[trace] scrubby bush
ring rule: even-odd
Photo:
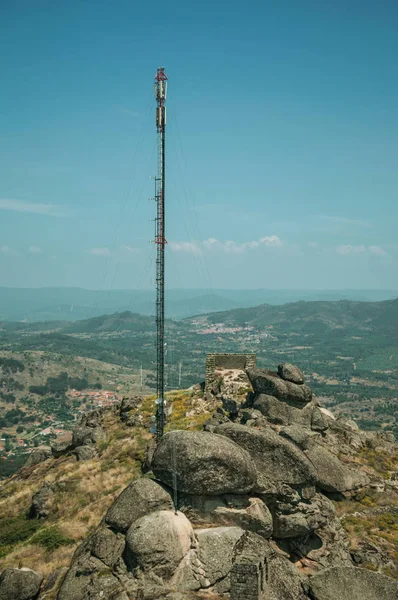
[[[43,396],[46,395],[47,391],[47,386],[45,385],[33,385],[29,387],[29,392],[35,394]]]
[[[36,520],[29,520],[22,516],[12,519],[2,519],[0,522],[0,546],[11,546],[30,538],[37,530],[40,526],[40,523]]]
[[[39,545],[46,549],[49,552],[53,551],[62,546],[70,545],[74,543],[74,540],[65,536],[55,524],[54,526],[48,527],[38,532],[30,539],[30,543]]]
[[[4,373],[15,373],[19,371],[20,372],[24,371],[25,367],[23,363],[23,362],[20,361],[15,359],[9,358],[0,357],[0,366],[3,370]]]

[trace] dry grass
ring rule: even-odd
[[[50,516],[39,527],[39,532],[56,525],[64,537],[72,543],[50,551],[30,542],[34,535],[20,541],[13,541],[6,555],[0,558],[0,570],[10,565],[22,564],[46,574],[58,566],[67,565],[78,543],[95,529],[116,497],[133,479],[141,476],[141,464],[145,457],[146,448],[152,439],[148,426],[156,410],[155,397],[151,396],[144,399],[139,411],[145,427],[128,427],[122,424],[117,414],[111,409],[104,414],[103,426],[107,433],[107,440],[97,445],[100,457],[78,463],[73,455],[54,459],[50,459],[33,467],[25,468],[4,482],[0,495],[0,524],[12,519],[24,520],[29,510],[33,494],[46,482],[56,485],[51,502]],[[166,394],[167,404],[172,407],[167,429],[198,429],[211,415],[202,398],[196,396],[190,391],[177,391]]]
[[[0,524],[12,519],[24,520],[29,510],[33,494],[46,482],[55,484],[55,491],[51,501],[50,516],[40,526],[39,532],[56,525],[60,531],[71,543],[51,551],[29,542],[33,535],[8,547],[8,553],[0,559],[0,570],[10,565],[23,564],[47,574],[57,567],[67,565],[78,543],[95,529],[114,500],[131,481],[141,475],[141,464],[145,457],[146,448],[153,438],[148,429],[156,409],[155,396],[149,396],[143,400],[139,413],[146,427],[127,427],[121,423],[117,414],[111,410],[104,413],[103,426],[107,433],[107,440],[97,445],[100,457],[79,463],[74,456],[67,456],[56,459],[50,459],[33,467],[25,468],[4,482],[0,495]],[[210,416],[209,408],[203,400],[191,391],[176,391],[166,394],[167,404],[173,408],[166,429],[199,429]]]
[[[370,490],[361,491],[352,499],[335,502],[336,511],[341,520],[343,526],[349,536],[351,548],[356,550],[361,542],[367,541],[378,545],[390,559],[395,568],[386,567],[383,571],[385,574],[398,579],[398,515],[395,511],[398,507],[398,492],[386,492],[380,493]]]
[[[59,548],[51,553],[48,553],[45,549],[38,545],[27,545],[19,546],[12,552],[5,557],[1,561],[0,569],[2,570],[8,567],[14,567],[19,565],[30,568],[39,572],[46,576],[59,567],[68,566],[77,545],[64,546]]]
[[[84,462],[77,462],[74,456],[51,459],[33,467],[25,468],[4,483],[0,492],[0,524],[18,517],[23,519],[28,513],[33,494],[46,482],[56,484],[49,518],[43,524],[43,528],[57,524],[64,537],[74,540],[76,544],[59,548],[50,552],[29,543],[29,538],[9,548],[9,553],[0,559],[0,571],[7,566],[22,563],[45,573],[54,568],[68,563],[77,543],[86,537],[96,527],[115,498],[132,480],[141,474],[140,463],[137,457],[144,454],[146,445],[151,436],[144,428],[128,428],[122,425],[116,415],[111,413],[106,415],[104,424],[110,440],[105,444],[100,457]]]

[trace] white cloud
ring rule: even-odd
[[[369,228],[372,226],[369,222],[361,220],[353,219],[342,217],[323,215],[316,215],[319,219],[333,223],[345,225],[349,225]]]
[[[13,211],[20,212],[24,212],[42,214],[53,216],[63,216],[59,206],[48,204],[36,203],[24,202],[19,200],[11,199],[0,199],[0,209]]]
[[[16,256],[17,255],[19,255],[19,252],[7,245],[0,245],[0,252],[4,254]]]
[[[373,254],[381,256],[385,256],[387,254],[381,247],[377,246],[369,246],[369,252],[371,252]]]
[[[109,249],[110,248],[104,247],[100,248],[92,248],[88,250],[89,253],[96,256],[111,256],[111,253]]]
[[[199,246],[194,242],[170,242],[169,245],[172,250],[176,252],[181,252],[190,253],[192,254],[197,255],[201,254],[201,250]]]
[[[278,236],[274,235],[266,237],[264,237],[260,238],[260,242],[261,244],[265,244],[267,246],[278,247],[282,247],[283,243]]]
[[[209,238],[203,242],[203,244],[205,247],[210,249],[211,248],[218,244],[219,244],[218,240],[214,238]]]
[[[223,242],[214,238],[210,238],[202,243],[208,249],[220,249],[227,253],[242,253],[249,249],[257,248],[261,246],[272,247],[281,247],[283,243],[278,236],[274,235],[269,236],[265,236],[257,240],[245,242],[240,244],[234,241],[230,240]]]
[[[315,249],[319,247],[319,244],[316,242],[308,242],[308,247]]]
[[[29,253],[34,254],[40,254],[42,253],[42,249],[40,247],[36,246],[30,246],[28,250]]]
[[[362,254],[366,252],[366,250],[365,246],[361,245],[342,245],[337,247],[337,252],[342,255]]]
[[[235,254],[242,253],[249,249],[257,248],[261,246],[272,247],[281,247],[283,243],[278,236],[274,235],[269,236],[265,236],[257,240],[245,242],[240,244],[232,240],[222,241],[218,240],[215,238],[209,238],[200,244],[196,242],[170,242],[169,245],[173,251],[190,253],[198,255],[202,254],[202,248],[209,250],[216,250],[231,254]]]
[[[336,248],[337,253],[344,255],[356,255],[368,253],[380,256],[384,256],[387,254],[381,247],[377,246],[372,246],[366,247],[363,245],[343,245]]]

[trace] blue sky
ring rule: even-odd
[[[153,285],[154,263],[152,181],[156,166],[153,81],[157,66],[164,65],[169,78],[167,142],[167,272],[169,287],[200,288],[326,288],[398,288],[397,196],[398,184],[398,39],[397,32],[398,4],[394,1],[296,0],[253,2],[220,1],[135,3],[130,1],[76,0],[61,3],[48,0],[4,0],[0,7],[0,68],[2,84],[0,107],[0,286],[79,286],[93,288],[146,288]]]

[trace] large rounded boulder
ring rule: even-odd
[[[148,478],[141,478],[134,481],[126,488],[121,493],[109,509],[105,518],[105,522],[114,529],[121,532],[126,532],[132,524],[138,519],[152,512],[163,510],[173,510],[173,504],[169,493],[160,485],[156,482]]]
[[[190,494],[202,494],[213,495],[229,493],[248,493],[255,487],[257,477],[255,465],[248,452],[226,437],[207,432],[196,432],[179,430],[167,433],[158,444],[153,456],[152,469],[156,477],[170,487],[177,486],[178,491]]]
[[[304,384],[304,375],[302,371],[296,366],[290,363],[284,363],[278,365],[278,373],[281,378],[287,381],[298,384]]]
[[[309,402],[312,398],[312,391],[307,385],[294,383],[284,379],[276,373],[263,369],[249,369],[247,374],[254,391],[259,394],[265,394],[274,396],[280,400],[299,404]]]
[[[126,538],[130,567],[138,566],[145,572],[150,571],[158,576],[167,579],[171,578],[183,558],[189,551],[194,540],[193,529],[188,519],[181,512],[175,513],[171,511],[159,511],[138,519],[129,529]]]
[[[311,597],[316,600],[398,600],[398,581],[373,571],[356,567],[332,567],[321,571],[310,579]]]
[[[229,574],[235,558],[235,547],[239,540],[245,535],[245,531],[239,527],[216,527],[196,530],[195,532],[198,542],[198,557],[204,571],[208,586],[216,584],[215,591],[220,592],[229,591],[230,586],[229,581],[223,581]]]
[[[315,479],[315,474],[312,465],[303,452],[293,444],[279,435],[270,428],[264,428],[259,430],[238,424],[229,423],[216,427],[216,432],[231,439],[248,452],[253,459],[261,479],[267,480],[276,483],[283,483],[295,486],[302,486],[313,483]]]
[[[319,444],[314,444],[304,452],[314,467],[316,472],[316,482],[318,487],[325,492],[343,492],[363,487],[369,484],[369,479],[366,474],[358,470],[354,471],[346,466],[333,454],[328,450]]]
[[[300,425],[309,428],[312,426],[313,414],[317,409],[313,402],[303,403],[299,407],[293,406],[286,402],[277,399],[276,397],[265,394],[257,394],[252,407],[257,410],[271,423],[281,425]]]
[[[25,568],[18,569],[14,568],[9,568],[4,570],[0,577],[0,600],[32,600],[37,598],[41,584],[43,580],[43,576],[33,570]]]

